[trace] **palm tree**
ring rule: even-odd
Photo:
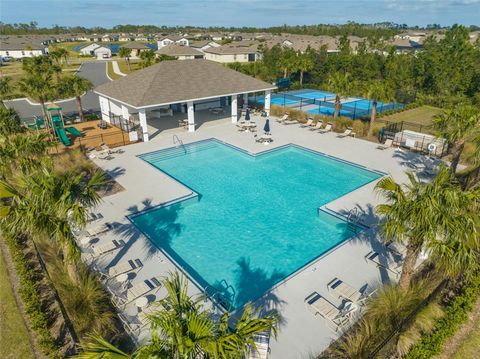
[[[19,82],[19,88],[34,100],[40,103],[42,112],[44,119],[48,119],[45,107],[45,102],[54,98],[54,86],[52,80],[51,71],[43,74],[32,74],[28,75]]]
[[[133,49],[122,47],[120,47],[118,55],[124,58],[127,64],[129,72],[131,72],[130,61],[130,57],[132,50]]]
[[[405,256],[399,284],[403,290],[408,290],[416,262],[422,249],[430,254],[430,259],[436,264],[443,267],[449,274],[455,274],[462,270],[473,270],[479,267],[479,259],[478,252],[480,247],[477,232],[479,221],[478,215],[480,199],[479,192],[463,192],[449,170],[442,166],[435,178],[429,183],[424,183],[417,180],[412,173],[408,173],[409,182],[404,185],[398,184],[390,177],[383,178],[376,186],[376,190],[387,199],[388,203],[377,206],[377,212],[385,217],[381,229],[387,238],[405,245],[407,250]]]
[[[154,51],[150,49],[140,52],[140,53],[139,57],[143,60],[140,66],[144,68],[150,66],[153,64],[155,57],[155,53],[153,52]]]
[[[164,285],[168,293],[167,297],[159,302],[158,310],[148,316],[151,322],[152,338],[148,343],[138,348],[134,353],[130,355],[119,350],[100,337],[92,337],[90,342],[83,346],[83,351],[76,358],[88,359],[109,357],[114,358],[207,358],[240,358],[247,354],[249,350],[255,350],[254,336],[265,331],[271,331],[276,334],[277,315],[271,313],[259,318],[258,311],[253,310],[251,305],[247,304],[240,318],[232,318],[229,313],[224,313],[218,322],[214,320],[210,312],[202,307],[203,298],[200,297],[196,299],[188,296],[186,280],[177,273],[174,273],[164,280]]]
[[[466,143],[469,142],[473,143],[477,147],[477,152],[480,151],[480,112],[476,107],[468,105],[462,105],[454,109],[446,110],[434,117],[433,122],[434,128],[438,130],[441,136],[453,145],[452,158],[450,169],[451,169],[452,173],[455,173]]]
[[[11,233],[27,234],[33,239],[38,236],[44,236],[58,242],[63,247],[63,259],[72,280],[78,283],[78,279],[75,262],[78,258],[78,248],[74,240],[73,227],[80,228],[86,224],[87,208],[99,203],[100,197],[96,191],[104,185],[105,181],[104,173],[94,172],[91,177],[87,178],[83,175],[70,171],[61,174],[55,173],[51,161],[48,157],[44,157],[39,166],[33,171],[22,173],[11,179],[4,179],[0,181],[0,225]]]
[[[81,101],[81,97],[85,92],[89,91],[93,88],[93,84],[87,79],[81,77],[75,76],[70,76],[63,79],[59,85],[59,93],[64,97],[75,97],[76,101],[77,107],[81,121],[84,122],[84,115]]]
[[[309,71],[313,69],[315,65],[315,63],[311,54],[310,51],[308,51],[302,54],[301,52],[297,53],[297,66],[300,72],[300,86],[303,86],[304,73]]]
[[[10,94],[14,87],[11,83],[11,77],[7,76],[3,76],[5,77],[0,77],[0,102],[4,103],[3,102],[3,101],[6,97],[6,96]]]
[[[18,114],[15,110],[10,108],[0,107],[0,137],[7,137],[11,135],[24,132],[25,128],[22,123]]]
[[[283,48],[281,52],[281,55],[278,61],[280,66],[283,70],[283,78],[287,78],[289,74],[289,72],[293,70],[295,66],[295,53],[292,49],[288,48]]]
[[[338,117],[341,107],[341,96],[346,96],[351,92],[352,88],[352,84],[351,77],[349,73],[344,73],[336,72],[329,76],[327,83],[327,89],[335,93],[335,105],[334,118]]]
[[[377,106],[379,101],[386,102],[393,100],[393,93],[391,89],[386,82],[378,80],[373,80],[365,86],[364,93],[364,97],[371,101],[372,101],[371,115],[368,132],[368,137],[372,137],[377,111]]]

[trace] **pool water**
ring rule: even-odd
[[[130,220],[159,248],[168,254],[192,278],[209,293],[237,308],[260,297],[273,286],[322,254],[354,235],[347,227],[346,222],[318,210],[319,207],[378,178],[381,174],[295,146],[288,146],[255,156],[215,140],[207,140],[180,147],[144,154],[140,158],[184,184],[199,194],[198,198],[178,202],[165,207],[156,208],[131,216]]]

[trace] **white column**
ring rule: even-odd
[[[147,124],[146,111],[145,109],[141,109],[140,111],[139,109],[139,117],[140,125],[142,130],[143,136],[143,140],[144,142],[148,142],[149,140],[148,129]]]
[[[126,120],[128,121],[129,119],[129,111],[128,107],[127,107],[124,105],[121,106],[122,112],[122,117]]]
[[[99,97],[99,101],[101,112],[102,120],[106,121],[106,122],[110,123],[110,110],[109,101],[107,98],[100,96]]]
[[[231,95],[231,117],[232,123],[237,123],[238,119],[237,99],[237,95],[233,95],[232,97]]]
[[[248,106],[248,93],[244,93],[246,94],[243,94],[243,108],[245,108],[245,110]]]
[[[195,132],[195,127],[194,110],[194,106],[193,101],[189,101],[187,103],[188,124],[188,131],[191,132]]]
[[[271,90],[267,90],[266,92],[265,90],[265,96],[264,109],[268,117],[269,115],[270,117],[270,113],[271,97]]]

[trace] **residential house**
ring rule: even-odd
[[[151,50],[151,48],[142,43],[136,42],[131,42],[121,46],[121,48],[128,48],[132,50],[131,52],[131,56],[134,57],[139,57],[140,53],[146,51]]]
[[[161,47],[159,50],[155,51],[157,55],[165,55],[169,56],[174,57],[178,60],[204,59],[204,53],[199,50],[192,47],[181,45],[174,43]]]
[[[205,59],[209,60],[223,63],[242,62],[255,62],[261,58],[261,53],[256,45],[246,46],[240,46],[234,43],[216,47],[207,48],[204,52],[205,54]]]
[[[158,49],[159,49],[170,44],[175,43],[180,45],[189,46],[190,42],[187,38],[183,36],[173,35],[168,35],[158,39],[157,43]]]
[[[82,47],[78,50],[81,55],[86,56],[95,56],[98,60],[104,59],[111,58],[112,54],[111,48],[106,45],[101,45],[96,43],[92,43]]]
[[[0,54],[1,58],[8,57],[19,59],[26,57],[34,57],[43,55],[48,53],[48,48],[38,40],[34,40],[30,38],[14,36],[0,36]]]

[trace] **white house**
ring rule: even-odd
[[[94,56],[98,59],[101,59],[110,58],[112,55],[111,49],[109,47],[95,43],[92,43],[87,45],[80,48],[79,51],[81,55],[88,56]]]
[[[20,37],[2,36],[0,39],[0,57],[9,57],[13,58],[18,59],[26,57],[34,57],[42,55],[48,53],[48,48],[39,41],[37,42],[32,39],[29,39],[24,37]]]
[[[112,52],[110,48],[106,46],[100,46],[95,49],[94,50],[94,54],[97,59],[98,60],[107,59],[112,57]]]
[[[189,40],[185,37],[181,36],[169,35],[159,39],[157,42],[158,49],[159,49],[169,44],[174,43],[185,46],[189,46],[190,44]]]
[[[96,43],[91,43],[82,47],[78,50],[80,54],[80,55],[89,56],[87,55],[94,56],[94,50],[99,47],[102,46]]]

